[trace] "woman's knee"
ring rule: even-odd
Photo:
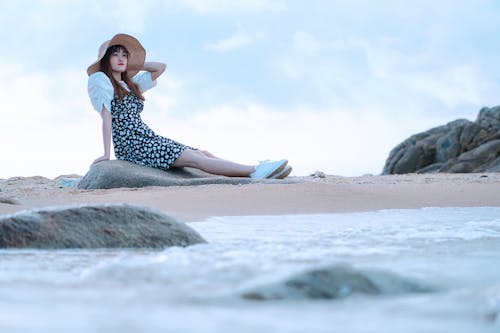
[[[209,151],[205,150],[196,150],[196,152],[197,152],[203,155],[203,156],[210,157],[214,157],[213,154],[212,155]]]
[[[208,157],[202,152],[197,150],[187,149],[183,151],[183,152],[179,157],[174,163],[173,166],[184,167],[192,167],[199,168],[199,166],[203,164],[203,159],[205,159]]]

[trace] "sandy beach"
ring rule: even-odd
[[[210,185],[83,190],[62,186],[66,178],[20,177],[0,180],[0,215],[38,207],[102,203],[126,203],[152,207],[185,222],[207,242],[184,247],[170,246],[160,249],[128,248],[2,249],[0,264],[1,301],[2,331],[43,332],[193,332],[207,333],[220,332],[330,332],[333,323],[347,332],[490,332],[497,332],[500,324],[500,273],[496,264],[500,259],[500,233],[498,226],[500,211],[500,173],[478,174],[413,174],[390,176],[337,177],[294,177],[279,183],[255,183],[243,185]],[[103,228],[103,234],[113,229]]]
[[[486,173],[482,174],[416,174],[381,176],[343,177],[334,176],[318,177],[289,177],[292,183],[272,184],[220,185],[131,188],[124,188],[108,190],[80,190],[73,188],[61,188],[60,177],[52,180],[42,177],[18,177],[0,180],[0,214],[8,214],[23,210],[51,206],[96,203],[126,203],[146,206],[158,209],[185,222],[200,221],[212,216],[308,214],[369,211],[385,209],[396,209],[430,207],[459,207],[500,206],[500,173]]]

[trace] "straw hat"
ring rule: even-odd
[[[88,67],[87,72],[89,76],[94,73],[100,70],[100,61],[104,56],[108,48],[115,45],[122,45],[127,49],[128,53],[128,59],[127,72],[129,77],[135,76],[142,68],[144,64],[146,55],[146,51],[145,50],[137,39],[129,35],[125,34],[116,34],[112,39],[105,42],[100,46],[98,54],[98,59],[93,64]]]

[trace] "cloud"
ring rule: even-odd
[[[279,69],[284,78],[298,86],[303,83],[302,91],[309,89],[307,95],[317,96],[317,100],[327,105],[354,108],[360,105],[370,105],[377,108],[402,112],[417,110],[425,117],[434,117],[435,111],[452,117],[475,118],[478,109],[485,105],[498,103],[497,92],[499,85],[477,57],[459,58],[454,56],[438,42],[443,36],[426,39],[415,38],[420,42],[404,39],[400,35],[381,33],[374,37],[346,36],[333,37],[302,31],[292,33],[288,46],[274,59],[273,68]]]
[[[488,99],[484,94],[488,89],[488,80],[482,72],[472,66],[462,65],[455,65],[449,68],[446,68],[438,72],[427,73],[411,76],[408,80],[408,85],[416,91],[420,92],[439,101],[444,104],[447,108],[451,109],[456,107],[461,103],[467,103],[480,105]]]
[[[204,112],[195,112],[186,117],[175,117],[170,110],[182,104],[189,92],[181,80],[168,79],[159,91],[148,93],[143,118],[156,132],[188,144],[209,150],[222,157],[243,163],[253,164],[268,158],[288,158],[293,166],[295,175],[309,174],[318,169],[333,174],[351,175],[380,172],[387,149],[393,144],[387,136],[380,136],[378,131],[387,131],[395,135],[408,129],[401,125],[398,130],[390,130],[391,120],[378,110],[360,115],[359,110],[339,109],[312,110],[306,107],[297,107],[291,110],[285,110],[252,103],[242,105],[224,104],[208,106]],[[101,124],[99,115],[92,109],[86,93],[86,82],[82,77],[79,69],[54,72],[49,75],[34,73],[27,75],[17,75],[9,69],[3,68],[0,73],[10,73],[0,86],[0,97],[4,102],[4,110],[10,110],[0,114],[0,120],[3,129],[0,133],[0,141],[12,144],[2,145],[2,156],[12,156],[2,160],[2,177],[25,175],[41,175],[53,178],[62,174],[74,173],[85,174],[90,163],[102,153]],[[67,85],[59,84],[68,81]]]
[[[240,24],[238,24],[236,31],[232,36],[225,38],[215,42],[209,42],[205,43],[204,48],[218,53],[224,53],[232,51],[249,45],[253,43],[258,39],[257,35],[252,35],[248,33],[244,27]]]
[[[306,175],[318,170],[337,175],[354,176],[368,173],[379,174],[391,149],[416,130],[422,131],[434,126],[441,125],[447,119],[423,118],[418,113],[390,114],[385,109],[366,105],[359,108],[350,108],[332,107],[320,110],[307,107],[297,107],[286,110],[253,103],[242,105],[222,104],[208,107],[202,112],[196,112],[187,117],[168,117],[150,108],[144,116],[145,121],[157,132],[189,145],[208,150],[220,157],[247,164],[252,164],[264,159],[288,158],[294,169],[294,175]]]
[[[23,74],[11,69],[0,68],[3,79],[0,83],[0,96],[4,111],[0,113],[0,122],[2,126],[0,133],[2,161],[2,167],[0,177],[8,177],[24,175],[41,175],[49,177],[76,172],[81,173],[86,172],[88,166],[101,152],[99,116],[91,112],[90,104],[86,95],[86,82],[81,80],[82,76],[80,69],[56,71],[49,74],[39,72],[27,74]]]
[[[249,45],[254,41],[254,37],[239,32],[234,35],[216,42],[205,43],[205,47],[206,49],[214,51],[218,53],[223,53],[235,50]]]
[[[102,153],[100,116],[92,109],[86,93],[85,67],[94,60],[98,45],[119,30],[135,35],[143,41],[152,60],[169,61],[171,69],[152,92],[148,91],[144,119],[161,134],[211,150],[227,158],[254,164],[258,159],[286,157],[294,164],[296,174],[305,174],[318,169],[342,175],[380,172],[389,150],[410,135],[461,117],[473,119],[481,106],[498,104],[499,72],[496,63],[497,45],[488,37],[498,30],[498,3],[491,1],[422,1],[415,5],[390,0],[381,4],[368,1],[252,1],[206,0],[121,2],[119,7],[114,2],[45,0],[45,1],[5,2],[0,5],[0,25],[6,32],[0,70],[0,97],[4,103],[0,116],[0,140],[10,145],[1,145],[2,165],[0,177],[37,174],[56,176],[62,173],[84,173],[90,162]],[[200,44],[207,50],[224,56],[211,56],[205,52],[199,52]]]

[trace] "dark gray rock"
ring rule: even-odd
[[[460,134],[459,141],[464,151],[468,151],[481,144],[481,143],[486,137],[486,131],[482,129],[479,125],[473,122],[471,122],[463,126]]]
[[[499,157],[484,165],[484,170],[486,170],[489,172],[500,172],[500,157]]]
[[[379,271],[367,271],[357,270],[343,266],[335,266],[326,268],[316,269],[302,273],[279,282],[262,287],[255,288],[242,294],[243,298],[254,300],[278,300],[291,299],[295,300],[308,299],[338,299],[347,297],[355,294],[378,295],[384,295],[432,292],[436,289],[408,279],[406,279],[391,273]]]
[[[113,204],[111,205],[97,205],[66,207],[57,207],[24,212],[0,217],[0,248],[28,248],[51,249],[84,248],[162,248],[172,246],[186,246],[206,242],[196,231],[184,224],[160,212],[144,207],[121,204]]]
[[[442,172],[452,172],[459,173],[480,172],[489,171],[494,168],[499,166],[498,163],[495,167],[495,162],[500,155],[500,139],[485,143],[480,146],[473,149],[462,154],[457,158],[449,161],[439,170]]]
[[[2,196],[0,196],[0,203],[13,205],[17,205],[21,204],[17,200],[10,197]]]
[[[479,172],[498,172],[499,168],[500,146],[495,142],[500,140],[500,107],[481,109],[475,122],[459,119],[449,123],[412,136],[394,148],[387,159],[382,174],[390,174],[444,172],[462,173]]]
[[[468,122],[467,120],[460,119],[442,126],[436,127],[427,131],[413,135],[392,149],[384,167],[383,174],[400,174],[413,172],[417,169],[416,167],[422,168],[433,163],[434,157],[436,150],[436,143],[444,135],[458,126]],[[420,153],[426,157],[416,156]]]
[[[401,157],[397,162],[394,167],[395,172],[399,174],[408,173],[412,172],[413,168],[421,168],[429,164],[429,161],[433,158],[434,154],[432,151],[430,154],[424,145],[419,144],[409,147],[409,149],[406,149]]]
[[[495,106],[497,107],[489,108],[485,107],[481,109],[475,122],[481,127],[487,130],[492,131],[499,131],[500,127],[500,106]]]
[[[456,157],[461,153],[461,149],[460,136],[462,128],[460,127],[456,127],[451,130],[439,138],[436,143],[434,151],[435,151],[434,161],[430,162],[445,162],[452,158]],[[417,170],[423,167],[421,165],[417,165],[416,168]]]
[[[79,182],[78,189],[100,189],[123,188],[134,188],[152,186],[182,186],[195,185],[218,184],[230,184],[237,185],[253,183],[289,183],[293,181],[287,179],[283,180],[256,180],[249,178],[242,178],[215,176],[193,168],[172,168],[167,171],[140,165],[125,161],[119,160],[112,160],[98,163],[92,166],[85,176]]]
[[[418,170],[418,173],[430,173],[439,172],[441,169],[444,163],[434,163]]]

